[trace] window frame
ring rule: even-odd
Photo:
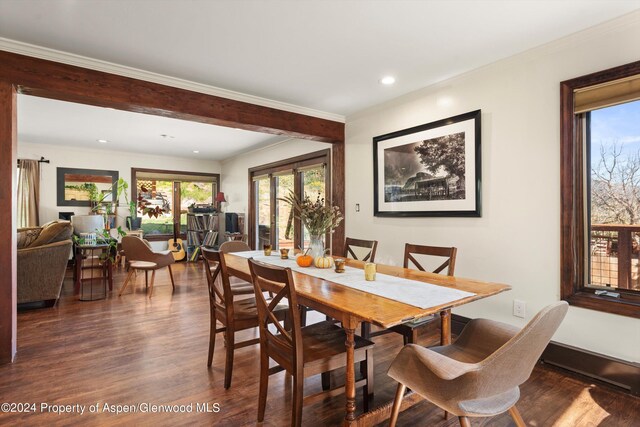
[[[138,172],[149,173],[158,173],[170,175],[204,176],[213,178],[216,182],[216,188],[213,195],[215,201],[216,192],[222,191],[220,187],[220,174],[212,173],[168,170],[144,168],[131,168],[131,201],[137,201],[137,176]],[[170,233],[166,234],[167,233],[149,235],[145,235],[145,239],[152,241],[163,241],[173,237],[175,225],[180,222],[180,215],[176,216],[176,212],[173,208],[172,225],[172,229]],[[175,182],[182,182],[182,180],[173,180],[173,206],[180,206],[180,196],[176,196],[176,191]],[[186,239],[186,234],[180,230],[177,234],[178,238]],[[219,206],[216,206],[219,212],[220,211]],[[217,205],[217,202],[213,202]]]
[[[595,295],[595,288],[585,287],[588,269],[587,256],[588,244],[586,210],[588,206],[588,187],[585,183],[586,170],[585,165],[585,147],[582,138],[578,138],[578,128],[582,119],[574,113],[574,90],[580,89],[640,74],[640,61],[627,64],[565,81],[560,83],[560,129],[561,161],[561,272],[561,299],[574,306],[626,316],[640,318],[640,293],[623,289],[616,290],[621,296],[617,298]]]
[[[331,169],[331,149],[326,149],[307,154],[271,163],[250,168],[248,171],[249,200],[248,237],[248,243],[251,248],[255,248],[256,242],[256,213],[255,211],[256,191],[253,178],[257,176],[268,175],[270,180],[271,190],[270,188],[272,216],[276,205],[274,182],[273,184],[272,175],[285,170],[293,170],[294,174],[294,192],[300,197],[303,190],[303,184],[300,176],[296,170],[318,164],[324,164],[325,170],[325,199],[332,202],[331,185],[332,178]],[[294,247],[300,246],[302,242],[302,228],[300,220],[294,220]],[[327,233],[325,246],[330,247],[330,239],[331,233]],[[272,231],[271,238],[273,244],[275,236]],[[271,228],[273,232],[273,216],[271,219]]]

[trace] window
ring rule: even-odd
[[[634,317],[640,317],[640,61],[635,63],[566,81],[561,83],[561,232],[561,297],[574,305]]]
[[[134,179],[134,192],[133,197],[137,198],[139,194],[150,202],[150,207],[158,206],[164,212],[157,217],[142,216],[142,228],[146,238],[166,239],[173,235],[175,226],[179,224],[178,234],[184,235],[186,232],[187,214],[189,206],[193,204],[212,204],[215,196],[218,191],[219,175],[199,173],[172,171],[161,171],[146,169],[132,169],[132,175]]]
[[[250,201],[249,243],[252,247],[260,249],[265,244],[271,244],[275,249],[286,248],[303,248],[309,246],[309,237],[307,231],[303,230],[300,220],[295,219],[289,205],[280,199],[292,191],[301,199],[305,194],[312,198],[319,197],[324,199],[329,192],[329,178],[330,150],[323,151],[249,169],[251,190]]]

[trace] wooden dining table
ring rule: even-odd
[[[384,274],[473,293],[474,295],[433,307],[421,308],[352,288],[297,271],[292,272],[298,299],[298,303],[325,314],[339,321],[346,332],[346,377],[345,381],[346,411],[343,426],[365,426],[374,425],[388,418],[391,411],[392,402],[356,417],[356,399],[354,353],[354,344],[355,331],[363,321],[387,329],[405,322],[439,313],[441,321],[441,345],[451,344],[451,308],[488,297],[512,289],[507,285],[442,275],[399,267],[377,264],[377,272]],[[225,259],[229,274],[251,282],[247,257],[227,252]],[[404,397],[402,410],[421,400],[417,395]],[[364,269],[364,262],[355,260],[347,259],[346,266],[360,269]],[[277,291],[274,283],[274,289],[266,289]]]

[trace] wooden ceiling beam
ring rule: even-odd
[[[136,112],[273,134],[331,143],[344,143],[344,123],[229,99],[103,72],[4,51],[0,51],[0,79],[16,85],[19,93],[66,101]]]

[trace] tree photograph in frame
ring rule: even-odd
[[[477,110],[467,113],[384,135],[374,137],[374,216],[408,216],[458,216],[481,217],[481,111]]]

